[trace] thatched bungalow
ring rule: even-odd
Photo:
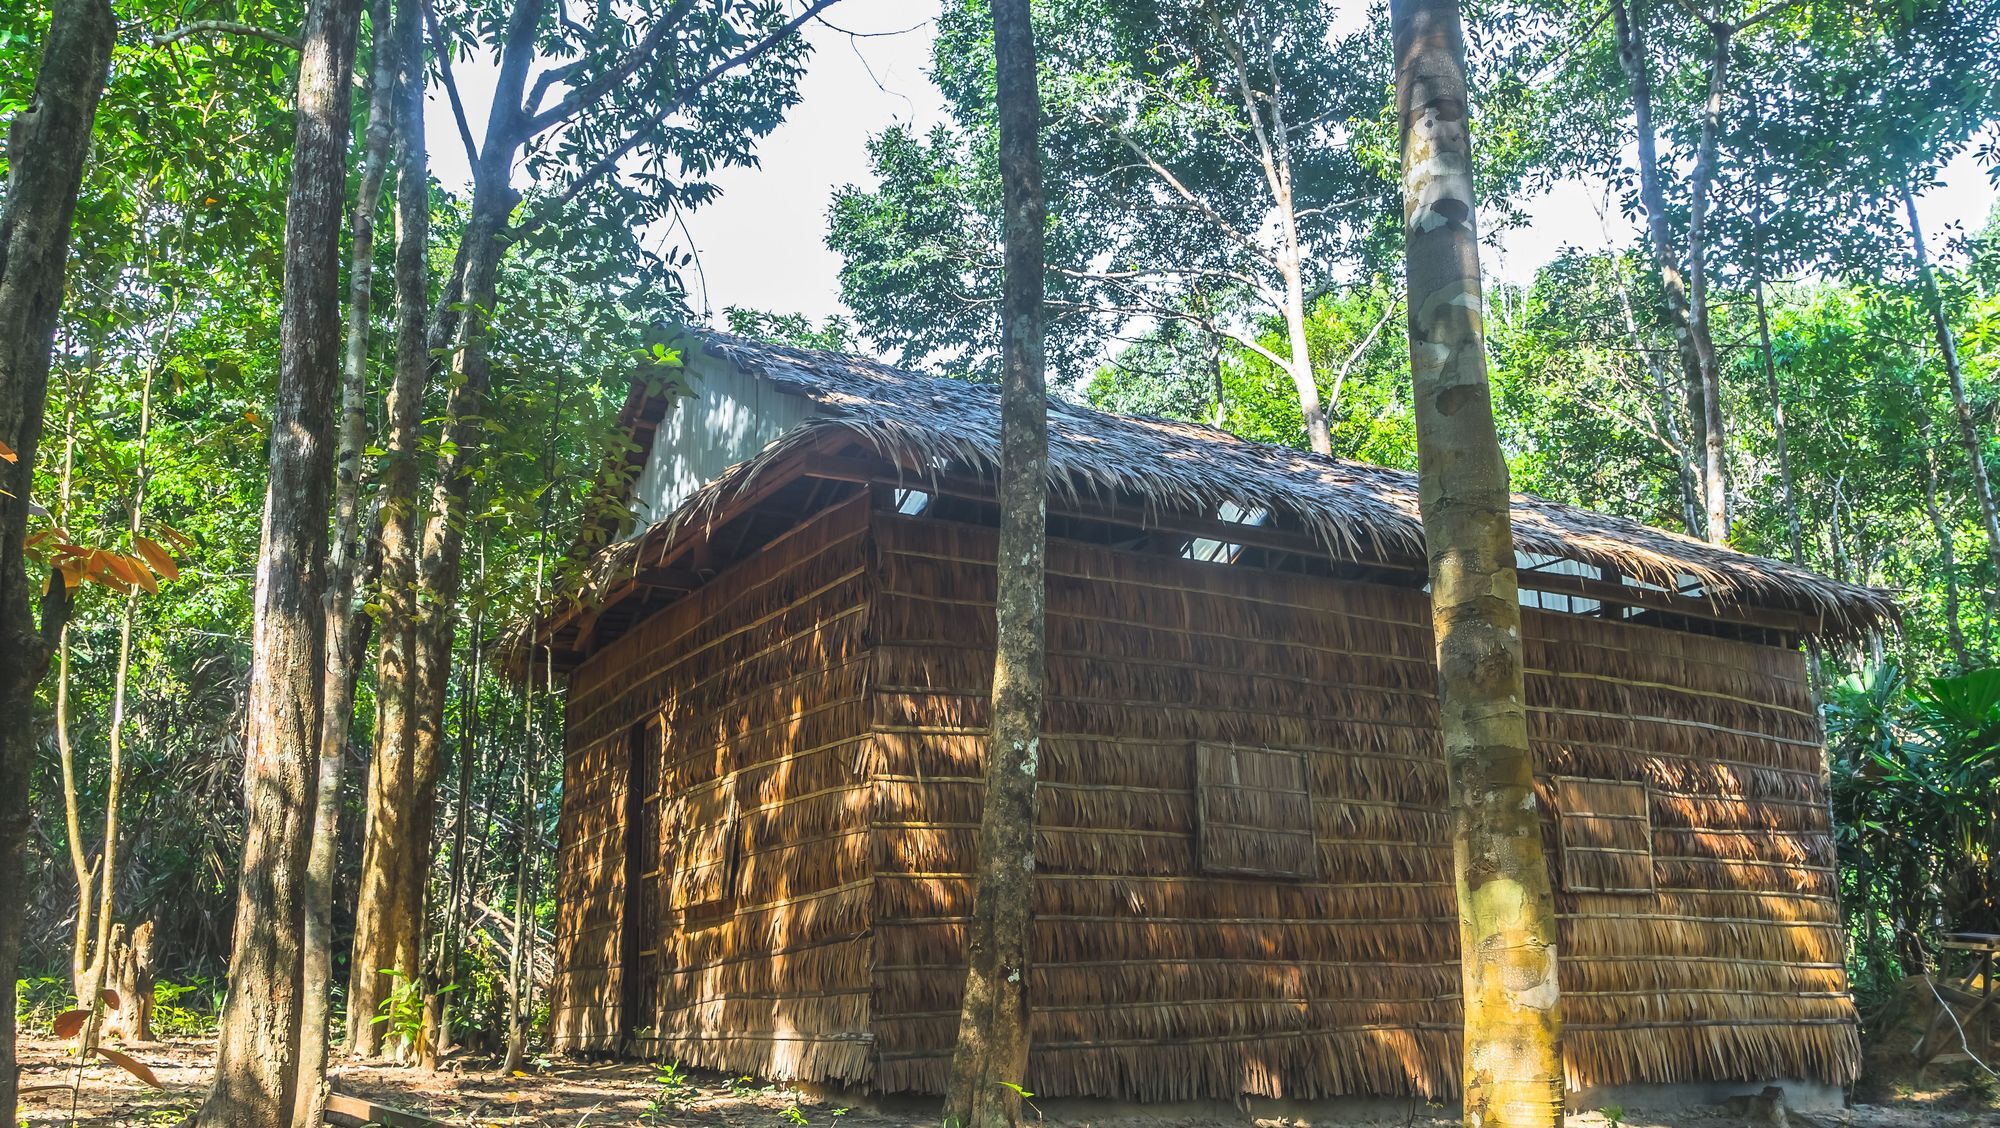
[[[619,488],[636,528],[596,527],[582,590],[539,622],[535,641],[569,677],[553,1033],[560,1050],[628,1053],[778,1078],[835,1081],[884,1092],[940,1092],[956,1028],[993,650],[996,393],[859,359],[704,335],[682,337],[692,397],[635,390],[624,417],[638,448]],[[1140,1099],[1456,1094],[1458,1063],[1457,946],[1426,577],[1413,475],[1239,440],[1217,430],[1051,403],[1048,711],[1042,762],[1030,1089],[1041,1095]],[[1856,1015],[1847,993],[1820,731],[1801,644],[1875,630],[1896,613],[1885,593],[1524,495],[1515,500],[1531,715],[1548,852],[1558,889],[1572,1087],[1724,1080],[1850,1082],[1858,1066]]]

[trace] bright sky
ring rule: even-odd
[[[870,184],[867,140],[895,122],[926,129],[944,118],[941,96],[926,75],[938,0],[843,0],[828,11],[827,20],[855,36],[818,23],[808,25],[807,38],[816,46],[802,88],[802,102],[761,147],[761,167],[725,170],[714,179],[723,191],[718,200],[688,217],[702,270],[687,279],[696,313],[738,305],[821,317],[842,311],[838,283],[839,257],[825,247],[826,212],[836,190],[847,184]],[[1573,181],[1526,202],[1527,224],[1505,233],[1485,269],[1505,280],[1524,282],[1566,245],[1594,249],[1608,245],[1602,183]],[[1977,158],[1968,151],[1948,167],[1943,184],[1919,198],[1922,220],[1935,248],[1951,224],[1976,231],[1994,205],[1996,194]],[[446,186],[462,189],[470,176],[448,108],[434,89],[427,126],[432,141],[434,172]],[[491,94],[492,68],[462,63],[455,71],[477,132]],[[1615,211],[1608,220],[1622,242],[1636,230]]]

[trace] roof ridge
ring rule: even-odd
[[[1363,545],[1421,559],[1424,551],[1416,472],[1266,443],[1196,422],[1111,412],[1051,395],[1051,484],[1064,491],[1125,489],[1166,503],[1210,510],[1224,501],[1290,510],[1334,554],[1356,555]],[[997,387],[903,368],[868,356],[773,343],[701,327],[674,326],[669,333],[698,341],[703,353],[813,400],[827,417],[800,430],[843,425],[889,456],[921,463],[961,462],[987,469],[997,464]],[[1899,613],[1889,592],[1824,576],[1800,565],[1742,552],[1640,522],[1516,491],[1512,496],[1516,549],[1611,567],[1634,579],[1676,590],[1692,577],[1708,599],[1807,607],[1833,623],[1830,634],[1874,629],[1895,622]],[[738,471],[753,475],[774,452],[768,449],[711,484],[722,491]]]

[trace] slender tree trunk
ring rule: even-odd
[[[132,652],[132,637],[140,590],[136,585],[126,593],[120,621],[120,641],[107,739],[107,766],[104,829],[97,871],[98,906],[95,911],[96,938],[84,992],[79,996],[79,1006],[90,1011],[78,1043],[78,1054],[86,1060],[96,1045],[104,1020],[104,989],[112,949],[111,936],[116,894],[117,850],[122,801],[124,745]],[[141,529],[148,475],[147,458],[152,416],[152,396],[160,357],[166,354],[175,317],[169,315],[167,337],[156,344],[154,360],[147,365],[142,383],[134,485],[128,520],[128,550],[135,545]]]
[[[1754,278],[1753,291],[1759,331],[1761,356],[1772,415],[1774,439],[1781,480],[1782,500],[1786,515],[1789,553],[1792,563],[1804,566],[1803,524],[1790,457],[1788,431],[1782,393],[1777,377],[1763,277]],[[1816,696],[1822,692],[1823,669],[1820,645],[1815,639],[1806,641],[1809,682]]]
[[[0,718],[0,824],[0,1125],[17,1123],[18,1072],[15,1054],[16,979],[26,896],[23,850],[30,823],[28,797],[39,734],[33,721],[35,689],[45,674],[67,615],[67,590],[60,579],[42,600],[39,626],[31,609],[32,581],[25,568],[26,517],[43,422],[52,348],[64,283],[71,226],[94,119],[116,33],[115,16],[106,0],[56,0],[31,101],[13,120],[8,135],[8,180],[0,214],[0,441],[8,452],[0,463],[0,589]]]
[[[1845,473],[1835,480],[1831,496],[1829,529],[1830,543],[1836,578],[1851,582],[1854,578],[1854,568],[1845,542],[1843,517]]]
[[[477,241],[468,259],[466,294],[469,306],[460,318],[460,336],[447,403],[445,433],[419,560],[419,597],[422,609],[415,631],[410,788],[404,799],[405,840],[399,866],[394,875],[398,916],[413,923],[398,939],[396,968],[417,979],[424,979],[422,929],[435,820],[436,794],[443,763],[444,715],[462,574],[463,520],[471,484],[472,459],[482,445],[484,397],[491,376],[486,347],[487,317],[496,297],[501,244],[498,235],[511,208],[512,189],[507,189],[504,210],[493,204],[483,223],[477,209],[465,237]]]
[[[1041,112],[1029,0],[994,0],[993,9],[998,86],[999,158],[1003,197],[1002,375],[1000,437],[997,638],[978,865],[967,948],[968,965],[955,1050],[947,1085],[946,1120],[965,1128],[994,1128],[1019,1122],[1019,1087],[1026,1079],[1030,1040],[1027,982],[1031,952],[1031,917],[1035,875],[1035,829],[1046,650],[1044,615],[1048,438],[1043,335],[1045,205],[1039,139]]]
[[[546,7],[538,0],[522,0],[510,17],[503,47],[494,101],[475,176],[471,215],[464,233],[463,310],[457,315],[442,443],[418,560],[419,606],[413,643],[414,705],[410,728],[410,787],[405,798],[405,847],[394,877],[398,915],[414,923],[396,945],[397,968],[414,977],[422,976],[422,927],[439,775],[443,761],[443,722],[462,573],[464,522],[476,461],[483,447],[485,401],[491,378],[489,331],[510,218],[519,197],[511,182],[514,155],[526,140],[526,123],[521,110],[536,34]]]
[[[1711,24],[1714,45],[1695,165],[1690,182],[1690,215],[1688,231],[1688,329],[1699,366],[1704,498],[1707,540],[1720,545],[1727,542],[1729,530],[1725,452],[1725,426],[1721,396],[1720,365],[1713,341],[1708,299],[1707,224],[1711,191],[1716,171],[1722,100],[1728,81],[1728,65],[1732,29],[1722,24]]]
[[[1954,337],[1928,256],[1913,191],[1907,181],[1899,185],[1909,227],[1922,297],[1932,321],[1936,341],[1945,366],[1961,443],[1971,469],[1975,495],[1988,538],[1989,552],[1996,568],[2000,571],[2000,513],[1997,509],[1983,454],[1983,439],[1979,433],[1967,391]]]
[[[70,643],[68,625],[64,624],[58,640],[55,709],[56,738],[63,785],[65,827],[72,867],[78,889],[77,909],[71,957],[71,983],[76,999],[88,998],[88,974],[92,932],[95,870],[88,857],[81,830],[80,797],[77,782],[74,751],[69,730]],[[71,520],[76,442],[77,396],[72,396],[65,410],[65,438],[56,521],[65,528]]]
[[[429,236],[429,175],[423,117],[426,75],[422,0],[395,0],[393,20],[395,161],[397,167],[394,377],[386,409],[386,440],[379,492],[379,541],[381,548],[375,738],[367,785],[367,805],[347,1003],[347,1045],[358,1056],[373,1056],[380,1051],[382,1030],[373,1020],[391,985],[383,969],[415,970],[395,962],[399,946],[416,925],[402,913],[395,882],[406,847],[405,812],[412,783],[410,772],[415,704],[416,557],[419,541],[419,434],[424,390],[432,364],[428,337],[430,304],[426,265]]]
[[[350,224],[350,265],[340,421],[335,467],[332,538],[328,553],[324,701],[318,746],[317,789],[305,891],[303,996],[300,1009],[299,1076],[293,1123],[306,1127],[324,1120],[332,959],[332,916],[338,856],[342,774],[348,750],[357,671],[351,661],[355,623],[356,560],[361,548],[360,465],[367,440],[366,385],[373,307],[374,235],[391,142],[397,42],[392,30],[390,0],[373,0],[370,9],[373,50],[370,103],[363,141],[362,167]]]
[[[1925,510],[1938,541],[1940,570],[1945,584],[1947,637],[1960,670],[1969,669],[1967,645],[1962,627],[1961,596],[1958,581],[1954,531],[1939,502],[1938,475],[1931,445],[1927,440],[1923,456],[1925,476],[1923,494]],[[1928,441],[1930,428],[1927,423],[1924,429]]]
[[[1696,320],[1687,276],[1683,274],[1668,219],[1653,120],[1652,90],[1643,29],[1637,19],[1637,0],[1612,0],[1611,8],[1620,63],[1628,78],[1634,111],[1641,204],[1646,214],[1648,233],[1673,326],[1696,439],[1704,451],[1702,489],[1706,511],[1712,515],[1724,488],[1717,473],[1711,472],[1709,451],[1716,452],[1715,461],[1719,463],[1720,437],[1711,446],[1711,422],[1705,389],[1720,382],[1711,375],[1715,348],[1708,338],[1705,304],[1700,320]],[[1708,539],[1719,544],[1726,534],[1726,526],[1718,529],[1711,516],[1705,531]]]
[[[427,975],[426,1028],[434,1035],[427,1040],[426,1063],[434,1066],[436,1059],[449,1051],[452,1040],[452,1009],[443,989],[457,974],[464,921],[462,907],[468,875],[467,856],[474,754],[479,740],[478,710],[483,670],[482,652],[483,608],[475,613],[469,645],[471,671],[461,679],[457,780],[454,806],[450,878],[433,968]],[[482,577],[485,552],[482,544],[480,553]]]
[[[1309,350],[1301,270],[1295,259],[1292,268],[1285,273],[1285,298],[1283,312],[1286,327],[1290,360],[1288,370],[1298,394],[1309,445],[1315,453],[1329,456],[1332,452],[1327,411],[1319,392]]]
[[[1763,278],[1756,278],[1752,286],[1758,323],[1760,346],[1767,392],[1771,407],[1776,455],[1780,472],[1782,501],[1785,508],[1790,559],[1796,564],[1804,564],[1803,528],[1789,452],[1787,426],[1782,395],[1777,376]]]
[[[324,576],[335,442],[333,412],[341,352],[339,272],[358,0],[310,0],[302,38],[296,136],[286,222],[278,388],[273,409],[268,482],[257,580],[244,774],[245,824],[227,1002],[221,1015],[214,1083],[194,1121],[201,1126],[280,1125],[293,1121],[298,1087],[319,1082],[299,1075],[298,1039],[303,988],[306,872],[312,834],[325,672]]]
[[[510,1077],[524,1059],[527,1039],[527,1026],[531,1016],[532,952],[528,939],[534,926],[530,880],[532,868],[531,826],[535,805],[534,768],[540,750],[534,713],[534,672],[531,658],[523,693],[523,737],[521,767],[521,809],[517,818],[517,852],[512,929],[509,947],[508,978],[509,990],[505,1048],[501,1074]],[[541,563],[538,559],[536,586],[538,600],[541,587]]]
[[[1557,963],[1557,932],[1525,717],[1518,595],[1507,470],[1497,440],[1483,351],[1482,306],[1460,16],[1456,0],[1392,0],[1409,284],[1408,318],[1419,444],[1420,502],[1430,564],[1445,753],[1448,770],[1463,982],[1465,1123],[1473,1128],[1555,1128],[1563,1123],[1563,1075]]]
[[[1219,430],[1223,427],[1226,417],[1226,406],[1221,339],[1213,333],[1204,333],[1204,348],[1205,362],[1211,376],[1213,387],[1214,405],[1211,425]]]
[[[1635,354],[1639,356],[1657,396],[1661,430],[1668,450],[1675,460],[1684,528],[1690,535],[1698,536],[1703,525],[1702,504],[1698,483],[1699,475],[1692,461],[1680,427],[1670,377],[1653,359],[1639,328],[1622,259],[1615,257],[1613,271],[1627,334]]]

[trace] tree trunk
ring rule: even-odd
[[[1795,564],[1804,565],[1803,524],[1789,452],[1788,431],[1781,389],[1777,378],[1763,278],[1757,277],[1754,281],[1753,291],[1759,331],[1761,356],[1772,415],[1774,440],[1781,480],[1782,500],[1785,509],[1790,559]],[[1823,669],[1820,646],[1816,640],[1808,639],[1806,643],[1809,683],[1817,696],[1823,692]]]
[[[414,970],[395,961],[403,937],[414,929],[395,896],[406,838],[404,812],[411,786],[410,757],[415,700],[416,558],[418,544],[419,434],[423,395],[431,367],[426,259],[429,230],[429,175],[423,118],[425,71],[422,0],[397,0],[394,13],[395,155],[397,178],[395,280],[395,372],[386,412],[386,439],[379,494],[381,565],[375,741],[367,783],[367,806],[347,1004],[347,1045],[354,1054],[371,1057],[381,1050],[382,1027],[373,1020],[391,985],[383,969]]]
[[[1226,417],[1226,404],[1221,339],[1213,333],[1205,333],[1203,337],[1205,364],[1211,376],[1213,388],[1214,404],[1211,425],[1219,430],[1223,427]]]
[[[96,942],[79,1006],[91,1010],[78,1042],[78,1054],[87,1060],[96,1043],[104,1018],[103,988],[108,974],[116,890],[118,837],[122,801],[124,740],[134,624],[141,589],[134,585],[126,594],[120,621],[120,641],[107,739],[107,779],[103,836],[97,868]],[[140,534],[148,474],[147,455],[152,413],[152,394],[160,357],[166,354],[168,339],[156,345],[154,360],[147,365],[142,385],[134,487],[128,521],[128,549],[134,547]],[[168,319],[170,341],[173,316]]]
[[[201,1126],[290,1124],[299,1087],[319,1080],[299,1077],[298,1039],[303,975],[306,879],[317,783],[312,760],[320,744],[325,670],[324,574],[335,446],[333,411],[341,353],[339,275],[357,0],[311,0],[302,37],[296,135],[286,221],[278,385],[271,421],[268,482],[257,580],[244,774],[245,824],[227,1002],[221,1016],[213,1087],[194,1119]]]
[[[1285,299],[1283,311],[1286,326],[1290,360],[1288,371],[1298,393],[1309,446],[1317,454],[1330,455],[1332,451],[1327,411],[1320,396],[1310,355],[1303,295],[1303,283],[1300,266],[1294,261],[1291,269],[1285,273]]]
[[[332,956],[332,914],[338,857],[342,775],[348,749],[357,671],[351,661],[355,620],[356,558],[360,550],[360,465],[367,440],[366,383],[373,305],[374,232],[392,136],[396,38],[391,29],[389,0],[374,0],[370,9],[373,49],[370,102],[363,142],[362,166],[351,221],[349,282],[340,423],[335,464],[334,507],[326,599],[325,677],[312,840],[306,868],[303,982],[299,1042],[299,1083],[293,1123],[314,1126],[324,1119]]]
[[[1518,595],[1507,470],[1497,441],[1483,351],[1482,302],[1466,104],[1463,37],[1456,0],[1392,0],[1409,284],[1408,318],[1420,461],[1420,503],[1430,564],[1445,756],[1448,770],[1463,982],[1465,1123],[1480,1128],[1554,1128],[1564,1121],[1556,926],[1525,719]]]
[[[389,967],[415,981],[421,977],[424,888],[429,865],[435,790],[441,758],[442,722],[462,550],[462,524],[473,458],[482,444],[484,399],[490,375],[485,322],[494,305],[508,222],[519,196],[510,184],[514,158],[527,137],[522,102],[545,2],[520,0],[508,20],[488,129],[475,172],[471,211],[455,266],[462,302],[440,304],[426,334],[433,343],[448,326],[454,326],[450,385],[438,471],[421,540],[407,548],[414,569],[406,650],[398,651],[401,723],[392,733],[385,707],[380,741],[389,741],[398,758],[379,756],[371,781],[369,838],[364,858],[364,896],[373,912],[367,950],[375,962],[355,965],[355,978],[369,977],[372,998],[356,991],[349,1015],[366,999],[378,1006],[386,983],[378,970]],[[355,1033],[356,1052],[371,1052],[380,1035]]]
[[[1923,454],[1925,475],[1923,496],[1926,513],[1938,540],[1940,569],[1945,585],[1947,638],[1961,672],[1969,668],[1967,646],[1962,627],[1961,598],[1958,581],[1954,531],[1939,502],[1938,475],[1931,445],[1928,441],[1930,428],[1927,423],[1924,429],[1927,440]]]
[[[82,837],[80,803],[75,766],[75,757],[69,731],[70,644],[67,624],[58,637],[55,703],[55,730],[62,781],[66,833],[72,867],[78,890],[76,919],[72,936],[71,983],[74,996],[80,1000],[87,997],[94,899],[94,867],[89,860]],[[65,410],[65,439],[56,518],[59,527],[67,527],[71,519],[75,460],[77,396],[72,396]]]
[[[1659,403],[1660,426],[1666,448],[1675,460],[1684,529],[1692,536],[1699,536],[1703,524],[1698,475],[1681,432],[1670,379],[1666,373],[1653,359],[1637,321],[1622,256],[1613,255],[1613,274],[1619,297],[1622,316],[1632,348],[1646,370]],[[1607,225],[1605,234],[1610,242],[1610,232]]]
[[[507,974],[508,996],[505,1049],[500,1075],[511,1076],[524,1059],[528,1023],[533,1012],[529,997],[532,981],[532,950],[527,943],[534,927],[530,889],[531,857],[531,822],[535,805],[534,768],[539,750],[533,705],[534,673],[531,656],[523,691],[523,730],[521,792],[522,807],[517,822],[517,854],[512,927]],[[541,564],[538,560],[536,588],[538,601],[541,588]]]
[[[128,932],[123,924],[115,926],[109,938],[108,981],[117,993],[118,1005],[108,1015],[105,1031],[107,1035],[128,1043],[154,1041],[150,1023],[155,1004],[154,990],[155,974],[152,946],[153,925],[149,920]]]
[[[39,734],[33,722],[35,689],[46,671],[67,613],[67,590],[59,579],[42,602],[39,627],[30,608],[32,582],[25,569],[26,515],[43,423],[52,346],[64,284],[71,225],[94,120],[117,30],[112,10],[106,0],[56,0],[31,101],[10,125],[8,179],[0,214],[0,440],[10,455],[0,463],[0,579],[0,717],[9,718],[0,728],[0,1125],[17,1123],[18,1071],[15,1054],[16,981],[26,896],[23,850],[30,823],[28,797]]]
[[[1719,382],[1709,371],[1715,354],[1707,335],[1706,309],[1698,323],[1693,310],[1687,277],[1683,274],[1668,219],[1660,170],[1653,118],[1652,93],[1643,29],[1635,18],[1638,0],[1613,0],[1611,7],[1619,59],[1630,85],[1634,112],[1641,204],[1646,214],[1647,228],[1675,333],[1695,435],[1704,450],[1703,496],[1706,510],[1712,514],[1722,485],[1710,468],[1709,450],[1720,454],[1719,438],[1710,446],[1710,414],[1704,389]],[[1727,529],[1717,530],[1710,518],[1707,539],[1719,544]]]
[[[1781,481],[1782,501],[1785,508],[1790,559],[1795,564],[1804,564],[1803,527],[1789,454],[1787,427],[1781,390],[1777,377],[1763,279],[1758,277],[1752,284],[1765,380],[1772,413],[1774,440]]]
[[[1020,1087],[1026,1080],[1030,1033],[1026,984],[1031,956],[1031,914],[1035,875],[1035,827],[1046,652],[1044,579],[1048,448],[1043,335],[1045,205],[1039,144],[1041,113],[1029,0],[994,0],[993,9],[998,88],[999,156],[1003,198],[1002,378],[1000,435],[997,640],[992,692],[992,736],[987,750],[978,866],[967,948],[968,965],[956,1044],[947,1085],[946,1120],[965,1128],[994,1128],[1019,1122]]]
[[[457,976],[464,919],[462,907],[469,875],[466,856],[469,843],[469,823],[474,755],[479,738],[478,711],[483,670],[482,651],[483,608],[475,613],[469,645],[471,671],[461,680],[457,778],[454,807],[450,877],[439,938],[433,947],[433,968],[427,973],[426,1028],[433,1036],[426,1039],[425,1064],[434,1066],[436,1059],[449,1052],[452,1041],[452,1006],[442,987]],[[485,552],[482,544],[480,555],[483,577]]]
[[[1922,296],[1932,321],[1936,340],[1945,366],[1961,443],[1969,462],[1976,496],[1989,543],[1989,551],[1996,568],[2000,571],[2000,520],[1983,455],[1983,441],[1978,431],[1967,391],[1954,337],[1927,253],[1912,188],[1905,182],[1899,186],[1909,227]]]
[[[1729,532],[1725,454],[1725,427],[1721,397],[1719,360],[1713,343],[1708,297],[1707,240],[1706,231],[1711,192],[1716,171],[1722,97],[1728,81],[1728,63],[1732,29],[1726,25],[1711,24],[1714,45],[1695,168],[1690,179],[1690,217],[1687,237],[1689,270],[1688,329],[1699,366],[1704,499],[1707,539],[1714,544],[1726,544]]]

